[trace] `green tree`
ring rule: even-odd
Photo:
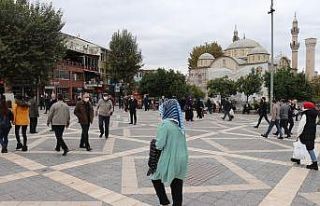
[[[213,42],[208,44],[197,46],[193,48],[189,58],[188,59],[188,67],[189,69],[193,69],[197,67],[197,62],[200,55],[204,53],[208,53],[212,54],[215,58],[217,58],[223,55],[223,52],[221,47],[217,42]]]
[[[207,85],[209,92],[209,96],[220,94],[222,98],[229,97],[227,96],[235,95],[237,91],[236,89],[236,85],[234,81],[228,78],[228,76],[224,76],[226,77],[218,78],[214,79],[209,81]]]
[[[132,82],[134,76],[142,66],[142,57],[141,52],[138,48],[137,39],[131,33],[126,30],[121,30],[123,31],[118,31],[113,34],[109,46],[110,50],[108,54],[108,71],[110,79],[115,82],[122,80],[128,83]]]
[[[0,79],[2,78],[11,83],[20,79],[27,80],[32,83],[45,83],[48,79],[51,70],[64,55],[65,50],[64,43],[64,38],[61,30],[65,24],[61,21],[62,15],[61,10],[55,11],[52,4],[38,3],[32,4],[25,0],[16,1],[12,0],[1,0],[0,5]]]
[[[316,77],[310,82],[311,84],[311,85],[313,92],[313,100],[316,102],[320,102],[320,77],[318,76]]]
[[[192,97],[197,98],[203,98],[205,97],[205,93],[198,87],[195,85],[188,85],[188,91],[190,95],[191,93]]]
[[[248,74],[248,75],[240,77],[237,81],[236,83],[237,91],[239,92],[243,92],[246,96],[246,100],[248,103],[248,100],[249,96],[250,96],[261,91],[261,87],[263,83],[263,78],[262,78],[260,73],[254,71],[256,70],[252,69],[251,73]]]
[[[186,80],[184,75],[179,72],[174,72],[176,71],[170,70],[168,71],[162,68],[159,68],[156,72],[152,73],[149,73],[143,76],[143,77],[139,84],[139,92],[143,94],[147,93],[151,96],[156,97],[164,96],[169,97],[175,96],[179,98],[186,96],[189,93],[188,88],[186,84]]]
[[[291,72],[290,68],[284,68],[277,70],[274,74],[274,98],[277,99],[288,99],[307,100],[311,100],[311,99],[313,95],[313,91],[310,82],[307,81],[304,73],[299,73],[295,74]],[[270,94],[270,74],[271,73],[267,72],[264,77],[265,81],[265,84],[268,89],[268,90]]]

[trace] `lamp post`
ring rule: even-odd
[[[272,104],[274,89],[274,62],[273,45],[273,14],[275,10],[274,11],[273,4],[273,0],[271,0],[270,12],[269,10],[268,14],[271,14],[271,64],[270,71],[271,69],[270,82],[270,113],[272,110]]]

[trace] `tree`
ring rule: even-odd
[[[108,72],[110,77],[113,82],[117,82],[121,80],[128,83],[132,82],[134,76],[142,66],[142,57],[141,52],[138,48],[137,39],[131,33],[126,30],[121,30],[123,31],[118,31],[113,34],[109,46],[110,50],[108,54]]]
[[[193,96],[191,97],[198,98],[203,98],[205,97],[205,93],[198,87],[195,85],[188,85],[188,89],[189,93]]]
[[[61,20],[62,14],[61,10],[55,11],[52,4],[39,3],[32,4],[25,0],[20,0],[16,1],[12,0],[1,0],[0,5],[0,78],[4,79],[10,83],[22,79],[34,84],[41,83],[45,83],[48,79],[51,70],[64,55],[65,50],[64,43],[64,38],[61,30],[65,24]]]
[[[263,79],[260,74],[260,73],[254,71],[256,70],[252,69],[251,73],[245,76],[242,76],[238,79],[236,83],[237,91],[239,92],[243,92],[246,96],[246,100],[248,103],[248,98],[255,93],[257,93],[261,91],[261,87],[263,83]]]
[[[208,44],[197,46],[193,48],[189,58],[188,59],[188,67],[189,69],[193,69],[197,67],[197,62],[200,55],[204,53],[208,53],[212,54],[215,58],[217,58],[223,55],[223,52],[221,47],[217,42],[213,42]]]
[[[209,81],[208,84],[209,96],[220,94],[222,98],[223,98],[236,94],[236,85],[234,81],[228,78],[228,76],[224,76],[226,77],[218,78],[214,79]]]
[[[179,72],[174,72],[176,71],[170,70],[168,71],[162,68],[159,68],[156,72],[152,73],[148,73],[142,77],[142,80],[140,81],[139,88],[139,92],[143,94],[149,94],[150,96],[157,97],[163,96],[170,97],[176,96],[178,98],[184,97],[189,93],[188,88],[186,84],[186,80],[184,75]]]
[[[319,76],[315,77],[310,83],[313,91],[313,99],[315,102],[319,102],[320,100],[320,77]]]
[[[313,91],[310,82],[307,81],[304,73],[299,73],[295,74],[291,72],[290,68],[285,68],[277,70],[274,74],[274,98],[279,100],[280,99],[288,99],[307,100],[311,100]],[[265,84],[268,89],[268,90],[270,94],[270,74],[271,73],[267,72],[264,77],[265,81]]]

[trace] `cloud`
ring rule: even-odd
[[[81,37],[98,44],[107,47],[113,33],[120,29],[127,29],[136,36],[144,57],[145,68],[165,67],[178,69],[185,73],[187,72],[187,59],[192,48],[205,42],[217,41],[224,49],[231,43],[234,25],[237,24],[240,37],[245,33],[246,37],[256,40],[270,52],[270,17],[267,13],[270,8],[270,1],[244,0],[213,1],[209,0],[115,0],[52,0],[53,5],[57,8],[61,8],[64,14],[65,27],[62,31],[76,35],[80,33]],[[275,0],[274,27],[274,49],[275,55],[281,53],[291,58],[291,51],[289,46],[291,39],[290,30],[294,13],[296,11],[300,29],[299,39],[300,43],[299,56],[299,66],[300,70],[305,67],[305,48],[304,39],[310,37],[319,38],[320,20],[317,16],[320,4],[319,0],[308,0],[308,4],[303,0],[285,0],[279,1]],[[316,68],[320,68],[320,46],[318,45],[316,51]],[[48,0],[43,0],[40,2],[51,2]]]

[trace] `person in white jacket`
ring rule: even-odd
[[[317,122],[317,118],[319,114],[319,112],[315,107],[314,103],[310,102],[304,102],[303,105],[303,110],[301,119],[298,126],[297,135],[302,143],[305,144],[309,154],[312,161],[312,164],[306,166],[307,169],[311,169],[318,170],[317,158],[314,150],[316,133]],[[291,161],[300,164],[300,159],[291,158]]]

